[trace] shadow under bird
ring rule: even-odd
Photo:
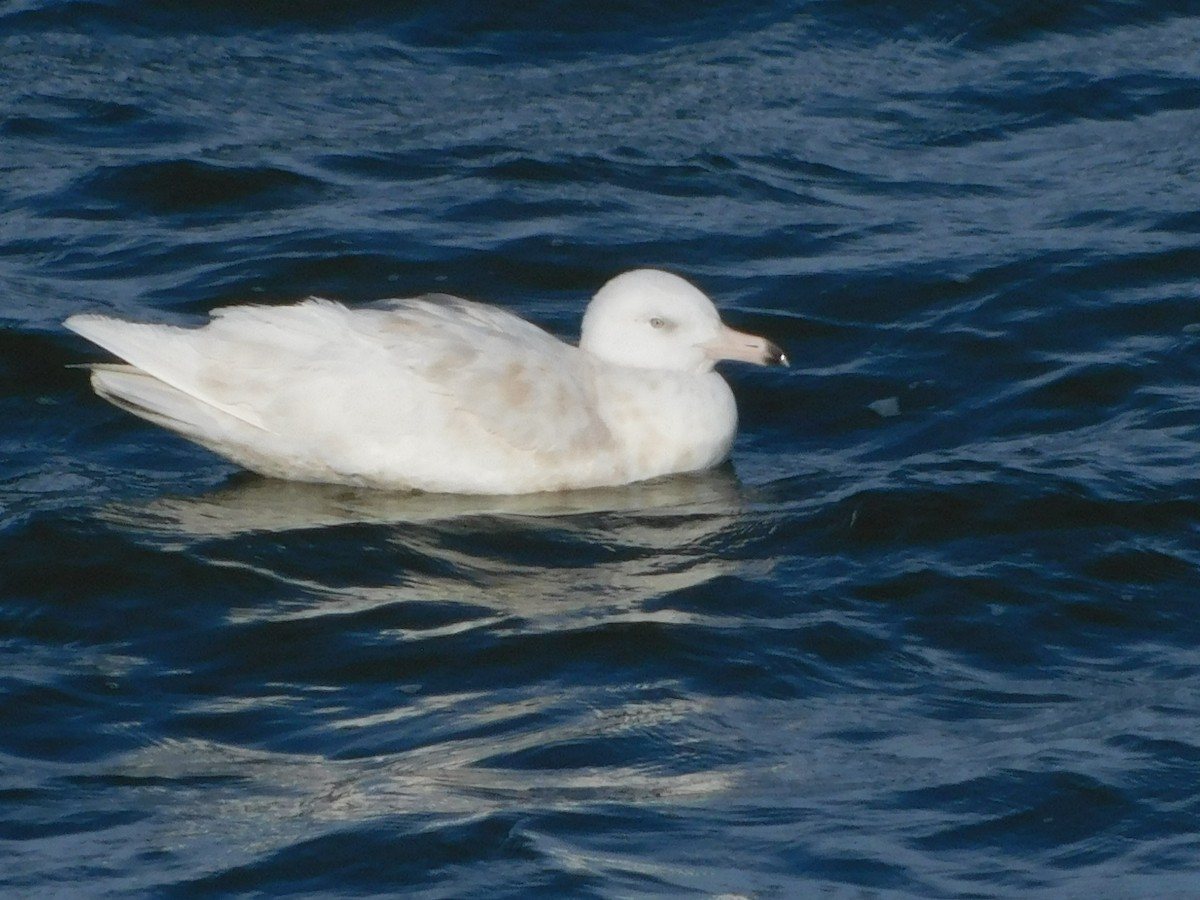
[[[291,306],[248,305],[221,309],[201,328],[135,323],[90,314],[71,316],[65,325],[124,361],[90,366],[93,387],[100,396],[262,475],[292,480],[447,493],[514,494],[619,485],[716,466],[728,457],[737,429],[737,412],[732,391],[713,366],[723,359],[766,365],[789,364],[775,343],[725,326],[711,300],[686,280],[664,271],[644,269],[622,273],[603,286],[587,307],[577,348],[503,309],[444,295],[393,300],[355,309],[315,297]]]

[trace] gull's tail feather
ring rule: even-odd
[[[223,413],[145,372],[131,365],[111,364],[92,365],[91,382],[97,394],[120,408],[149,421],[193,439],[202,439],[222,428]]]
[[[156,403],[145,404],[148,413],[171,414],[189,405],[208,408],[210,421],[217,421],[222,415],[265,430],[263,423],[253,412],[224,402],[204,386],[203,370],[212,364],[205,357],[198,339],[203,330],[192,330],[163,325],[133,323],[94,314],[82,314],[69,317],[64,323],[66,327],[117,356],[129,366],[96,366],[93,371],[104,373],[99,380],[93,375],[93,384],[100,395],[138,415],[169,427],[174,427],[158,418],[140,411],[144,400],[153,397]],[[134,382],[134,373],[149,381]],[[196,420],[194,416],[182,418],[184,422]],[[151,389],[150,381],[157,382],[157,389]],[[193,436],[193,429],[182,432]]]

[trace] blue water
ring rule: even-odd
[[[3,897],[263,897],[1132,898],[1200,895],[1200,3],[778,2],[767,4],[492,4],[9,0],[0,6],[0,887]],[[507,500],[390,496],[261,480],[94,398],[77,363],[102,358],[59,324],[75,311],[196,324],[217,306],[325,294],[353,304],[438,289],[496,302],[571,338],[587,296],[614,272],[650,264],[683,273],[713,295],[733,325],[773,337],[794,361],[790,371],[728,368],[743,420],[729,468],[621,490]]]

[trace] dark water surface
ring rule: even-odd
[[[558,4],[233,2],[201,3],[0,2],[0,895],[15,897],[261,896],[864,898],[1200,897],[1200,3],[782,2],[771,4]],[[193,323],[219,305],[325,294],[354,303],[438,289],[498,302],[570,337],[589,294],[614,272],[644,264],[674,269],[712,293],[733,325],[773,336],[795,361],[791,371],[729,369],[744,421],[730,469],[628,489],[511,500],[388,496],[259,480],[94,398],[76,363],[99,357],[59,324],[74,311]]]

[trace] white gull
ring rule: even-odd
[[[446,295],[394,300],[355,309],[315,297],[291,306],[239,306],[216,310],[210,323],[198,329],[129,322],[91,314],[71,316],[65,326],[121,358],[125,363],[92,365],[92,383],[98,395],[139,416],[170,429],[257,473],[283,479],[445,493],[515,494],[618,485],[715,466],[729,456],[738,417],[732,391],[713,367],[721,359],[785,366],[788,360],[774,343],[724,326],[710,298],[685,280],[666,272],[643,268],[614,277],[596,294],[585,312],[578,348],[504,310]]]

